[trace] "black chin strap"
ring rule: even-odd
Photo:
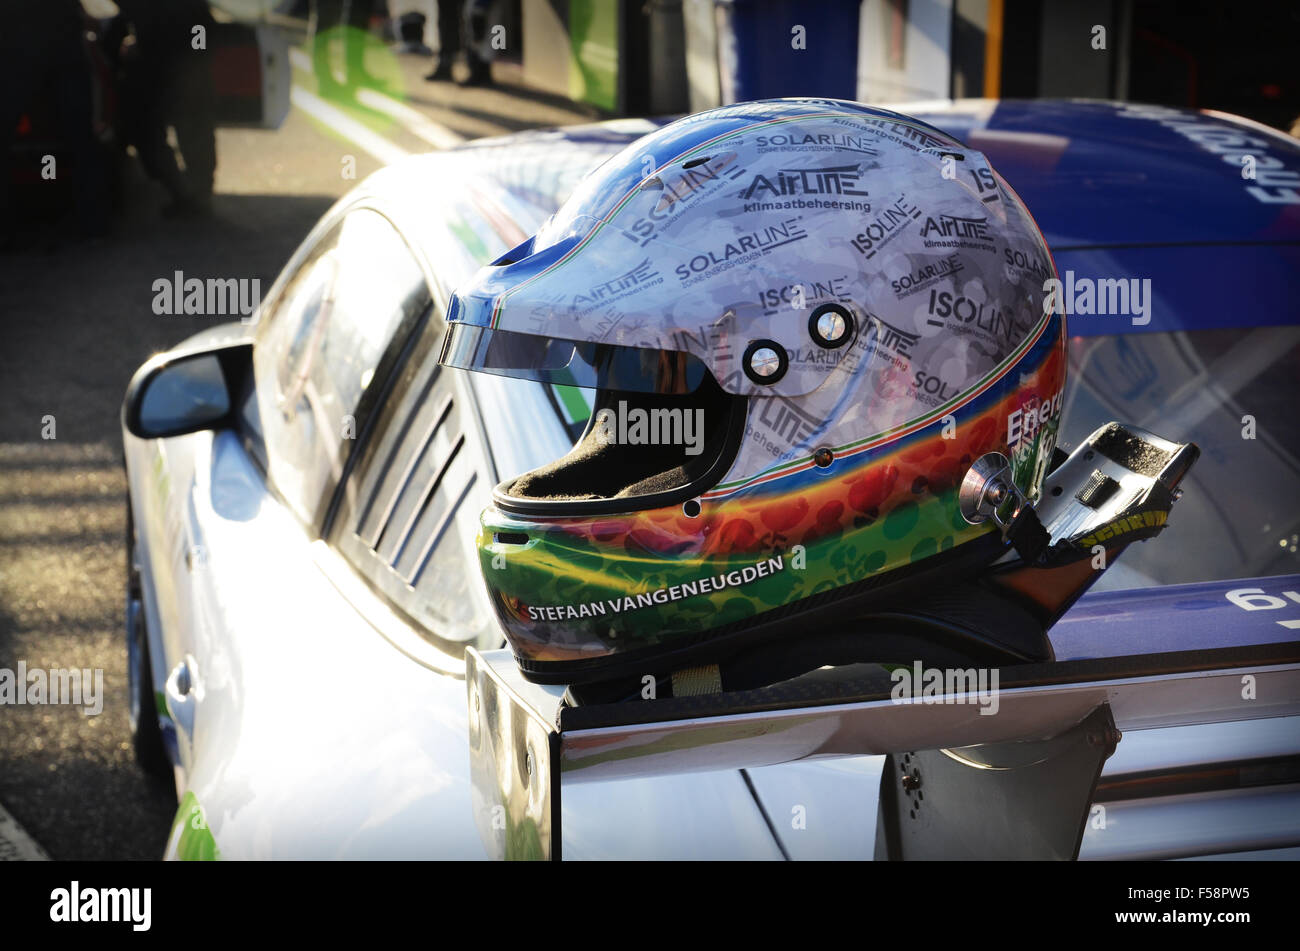
[[[1011,520],[1003,527],[1003,536],[1010,543],[1026,564],[1046,566],[1057,563],[1062,559],[1051,558],[1050,535],[1031,506],[1022,504]]]

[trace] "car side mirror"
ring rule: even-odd
[[[169,351],[155,356],[140,367],[129,384],[123,406],[123,423],[131,434],[144,439],[163,438],[223,427],[233,422],[240,388],[251,366],[252,342],[241,341],[208,349],[185,351]]]

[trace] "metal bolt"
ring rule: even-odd
[[[902,778],[902,785],[905,790],[910,792],[919,789],[921,785],[921,778],[918,770],[914,770],[911,774],[905,774]]]
[[[839,342],[843,337],[847,329],[846,323],[842,315],[834,311],[827,311],[818,317],[816,327],[822,341],[831,344]]]
[[[769,347],[760,347],[753,352],[750,357],[750,368],[756,374],[763,377],[770,377],[778,371],[780,366],[780,357],[775,350]]]
[[[1090,732],[1087,736],[1087,740],[1090,745],[1098,747],[1110,745],[1118,745],[1122,738],[1122,733],[1117,729],[1108,726],[1101,729]]]

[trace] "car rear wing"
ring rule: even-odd
[[[579,783],[764,766],[812,758],[885,754],[876,848],[877,858],[950,857],[1076,858],[1100,770],[1125,731],[1300,714],[1300,642],[1288,642],[1066,661],[982,671],[931,672],[864,665],[826,671],[761,689],[573,707],[564,700],[564,688],[538,685],[523,679],[509,651],[467,652],[470,749],[476,823],[490,853],[503,858],[561,859],[561,805],[564,789]]]

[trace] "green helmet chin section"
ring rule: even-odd
[[[555,524],[523,520],[491,508],[484,513],[479,543],[481,566],[516,653],[522,660],[566,662],[660,646],[744,621],[771,610],[925,560],[989,532],[987,527],[967,525],[958,512],[954,490],[899,506],[870,525],[800,541],[788,534],[766,540],[731,523],[724,528],[704,515],[689,520],[678,509]]]

